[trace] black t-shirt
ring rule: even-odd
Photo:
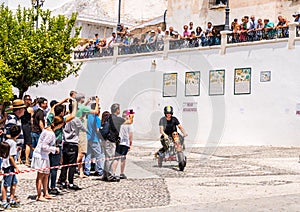
[[[124,118],[116,116],[115,114],[111,114],[109,118],[108,117],[109,127],[109,132],[107,138],[109,140],[112,142],[116,142],[116,144],[119,140],[119,134],[121,126],[126,120]]]
[[[177,126],[180,125],[180,124],[177,118],[173,116],[172,117],[170,121],[167,121],[166,117],[162,117],[159,122],[159,126],[163,126],[163,129],[165,133],[169,136],[171,136],[173,132],[177,132]]]
[[[31,114],[27,111],[27,107],[24,112],[24,115],[21,117],[21,121],[22,125],[31,125]]]
[[[39,125],[39,121],[41,120],[45,126],[45,118],[44,111],[39,108],[39,109],[36,110],[33,116],[33,119],[32,132],[41,133],[42,131],[42,130]]]

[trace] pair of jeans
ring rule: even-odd
[[[63,165],[72,164],[76,163],[77,162],[78,152],[78,144],[76,143],[71,143],[65,142],[63,145]],[[63,167],[61,171],[60,180],[61,182],[65,182],[67,178],[67,171],[68,173],[68,178],[69,184],[73,184],[74,176],[76,169],[77,164],[72,166],[69,166]]]
[[[95,170],[99,175],[103,174],[104,158],[104,154],[102,150],[100,142],[88,141],[87,153],[85,157],[84,164],[85,162],[84,174],[88,176],[89,174],[90,176],[91,164],[91,159],[94,158],[96,159],[96,165]]]
[[[51,167],[60,165],[61,151],[61,147],[60,150],[58,154],[54,154],[50,153],[49,155],[50,165]],[[56,187],[56,183],[57,175],[58,168],[52,168],[54,169],[50,169],[49,181],[50,183],[50,188],[54,188]]]
[[[31,132],[32,142],[32,147],[35,148],[36,148],[36,147],[38,143],[39,138],[41,133]]]

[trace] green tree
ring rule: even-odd
[[[50,10],[44,11],[39,9],[38,13],[33,9],[20,8],[14,13],[2,4],[0,8],[0,53],[5,63],[10,67],[11,71],[5,74],[5,77],[11,81],[13,86],[19,89],[19,98],[22,98],[24,93],[32,86],[38,86],[38,83],[52,83],[56,81],[60,81],[72,74],[76,74],[81,67],[81,63],[72,62],[72,48],[77,44],[78,38],[81,28],[76,28],[75,23],[77,16],[74,12],[70,18],[68,18],[62,15],[52,16]],[[39,27],[35,29],[35,23],[38,17],[39,23]]]
[[[0,96],[0,103],[11,100],[13,97],[12,86],[11,82],[10,82],[5,78],[5,74],[10,72],[10,70],[8,66],[2,61],[4,60],[0,60],[0,91],[1,89]]]

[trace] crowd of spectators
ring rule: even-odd
[[[236,17],[231,24],[231,28],[232,32],[230,41],[233,43],[243,42],[250,41],[256,41],[264,39],[285,38],[289,37],[289,30],[288,26],[290,21],[283,15],[278,15],[278,20],[277,24],[266,18],[262,19],[260,18],[256,19],[256,18],[253,14],[251,17],[247,16],[242,17],[240,23]],[[299,18],[300,14],[299,12],[293,13],[294,22],[300,22]]]
[[[201,47],[217,45],[221,44],[220,26],[214,26],[212,22],[208,22],[204,30],[201,26],[194,27],[194,22],[189,22],[189,24],[183,26],[181,33],[172,26],[163,31],[161,27],[159,26],[145,33],[137,35],[131,33],[129,29],[122,24],[117,32],[113,32],[111,37],[106,40],[106,38],[99,39],[97,33],[94,38],[85,43],[81,40],[79,44],[75,49],[78,55],[74,59],[80,58],[91,57],[96,55],[101,56],[113,56],[113,44],[118,43],[118,55],[152,52],[157,51],[162,51],[164,48],[164,40],[169,38],[169,50],[175,49]],[[251,41],[256,41],[264,39],[284,38],[289,36],[288,26],[290,21],[282,15],[279,15],[277,24],[266,18],[257,18],[254,15],[242,17],[240,21],[236,17],[231,24],[231,29],[232,33],[228,35],[228,43],[235,43]],[[300,12],[296,12],[291,16],[295,17],[293,21],[299,23],[300,21]]]
[[[133,110],[124,110],[121,117],[119,116],[121,112],[119,103],[112,104],[110,111],[104,111],[101,117],[99,99],[96,95],[86,100],[84,94],[71,91],[70,97],[60,101],[52,100],[49,108],[47,99],[40,97],[33,102],[30,95],[25,95],[23,100],[17,98],[13,101],[0,104],[0,175],[4,174],[2,181],[2,201],[0,204],[0,210],[20,207],[20,200],[16,196],[16,187],[18,182],[16,173],[20,173],[19,165],[23,163],[37,172],[36,185],[37,194],[36,201],[47,201],[67,190],[81,190],[81,188],[74,183],[74,176],[78,162],[78,178],[86,178],[92,175],[98,177],[104,181],[113,182],[120,182],[120,179],[126,179],[125,170],[126,155],[132,146],[132,136]],[[116,174],[119,159],[121,160],[120,175]],[[60,175],[58,178],[58,166],[62,165]],[[91,164],[95,164],[95,172],[91,173],[92,169]]]

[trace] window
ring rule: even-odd
[[[227,0],[209,0],[209,7],[213,7],[224,6],[227,4]]]

